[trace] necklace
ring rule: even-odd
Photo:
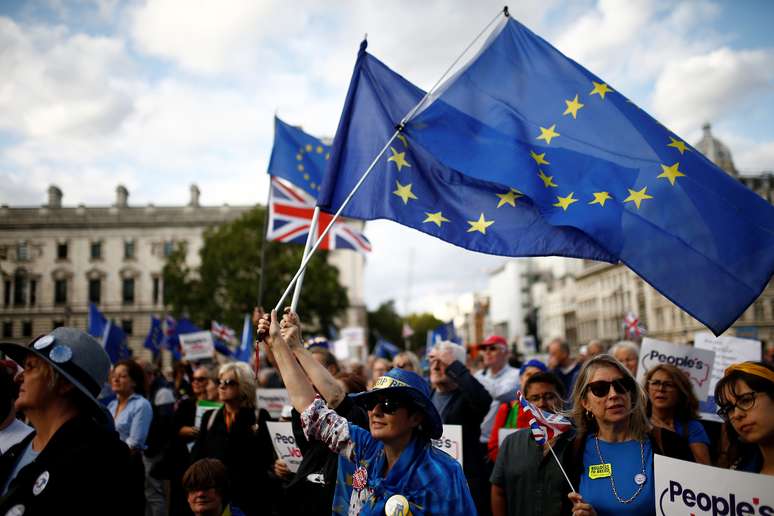
[[[626,499],[622,499],[619,495],[617,491],[612,473],[610,474],[609,478],[612,491],[616,499],[623,504],[628,504],[635,500],[644,487],[647,479],[645,472],[644,449],[644,442],[639,440],[641,457],[641,469],[640,473],[636,474],[633,481],[638,485],[636,492],[630,497]],[[605,465],[605,461],[602,456],[597,435],[595,435],[595,440],[596,450],[601,463]]]

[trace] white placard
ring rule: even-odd
[[[498,446],[501,447],[503,442],[507,436],[512,434],[519,430],[518,428],[503,428],[505,427],[498,429]]]
[[[287,464],[289,470],[294,473],[297,472],[299,466],[303,458],[300,450],[296,444],[292,429],[292,423],[288,422],[267,422],[267,427],[271,437],[277,456]]]
[[[714,399],[714,390],[717,383],[723,376],[726,368],[732,364],[747,361],[761,361],[761,343],[756,340],[727,336],[716,337],[709,332],[701,332],[694,335],[694,344],[696,348],[715,351],[715,358],[710,385],[710,394],[705,402],[700,400],[700,411],[703,419],[722,421],[715,413],[717,409]]]
[[[256,390],[257,402],[257,408],[262,408],[267,410],[272,418],[279,418],[285,405],[290,405],[290,399],[286,389],[266,389],[260,388]]]
[[[462,425],[443,425],[443,434],[440,439],[433,439],[432,444],[437,448],[447,453],[459,462],[462,467],[463,463],[462,432]]]
[[[660,516],[685,515],[747,515],[766,516],[774,515],[774,493],[770,476],[717,468],[669,458],[655,454],[654,459],[656,504],[655,513]]]
[[[642,342],[640,353],[637,380],[641,385],[648,370],[660,364],[668,364],[676,366],[684,372],[689,378],[697,398],[701,401],[706,400],[709,392],[715,353],[711,350],[704,349],[662,341],[645,337]]]
[[[185,334],[180,334],[179,337],[184,360],[193,361],[204,359],[213,359],[215,351],[212,335],[209,331],[203,331]]]

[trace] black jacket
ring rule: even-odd
[[[248,515],[259,514],[264,512],[274,491],[279,488],[276,482],[270,479],[268,473],[274,462],[274,454],[273,447],[266,423],[269,418],[268,412],[261,409],[257,420],[253,408],[241,408],[229,430],[226,426],[224,416],[224,407],[215,411],[211,411],[202,418],[199,435],[191,453],[191,462],[204,458],[215,458],[221,460],[226,467],[229,484],[229,496],[231,501]]]
[[[24,506],[24,516],[59,514],[100,515],[108,514],[132,516],[142,514],[144,502],[141,483],[130,477],[135,470],[128,447],[121,441],[116,433],[105,428],[87,416],[77,416],[60,427],[34,461],[23,468],[12,482],[6,495],[0,499],[0,515],[19,505]],[[7,451],[0,459],[0,484],[4,485],[13,470],[18,458],[24,453],[29,439],[25,439]]]

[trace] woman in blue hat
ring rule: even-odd
[[[363,405],[368,411],[370,430],[358,427],[328,408],[319,396],[296,361],[290,347],[300,345],[300,330],[287,315],[279,324],[273,310],[270,323],[267,315],[259,323],[259,330],[271,335],[273,352],[293,405],[299,411],[307,438],[325,442],[329,448],[358,466],[352,477],[352,491],[348,514],[430,515],[477,514],[461,467],[452,457],[432,446],[431,439],[442,437],[441,418],[431,401],[429,386],[417,373],[394,368],[376,381],[371,391],[350,396],[354,401]]]

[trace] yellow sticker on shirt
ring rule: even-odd
[[[612,466],[609,462],[604,464],[600,464],[590,465],[588,475],[590,479],[606,478],[612,476]]]

